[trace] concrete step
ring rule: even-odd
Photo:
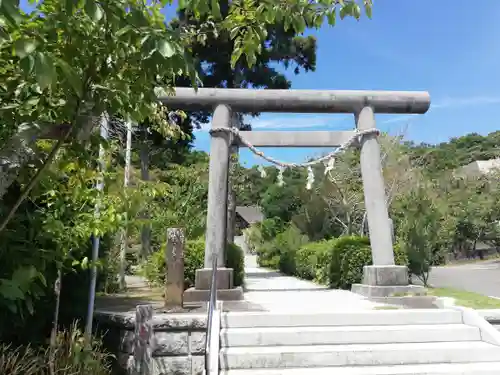
[[[294,312],[290,313],[278,312],[230,312],[222,315],[222,328],[268,327],[295,327],[318,326],[341,326],[378,325],[439,324],[458,324],[462,323],[462,316],[461,311],[440,309],[419,309],[409,310],[379,310],[324,312],[311,313],[305,312]]]
[[[385,366],[357,366],[341,367],[309,368],[269,369],[229,370],[221,371],[220,375],[496,375],[500,374],[500,362],[484,362],[480,363],[437,364],[413,365]]]
[[[478,328],[461,324],[435,324],[431,325],[380,326],[310,327],[271,327],[249,328],[230,328],[221,330],[221,347],[273,346],[318,345],[353,344],[403,343],[408,342],[418,343],[429,342],[462,341],[481,341],[481,336]]]
[[[379,366],[419,364],[450,363],[492,362],[500,360],[500,347],[479,341],[471,341],[469,342],[412,343],[382,344],[328,345],[256,347],[243,347],[223,348],[220,352],[220,366],[221,370],[236,369],[283,368],[301,368],[340,366]]]

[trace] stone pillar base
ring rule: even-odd
[[[184,306],[200,305],[209,301],[212,273],[212,269],[210,268],[196,270],[195,277],[195,286],[184,291],[183,298],[183,302]],[[223,301],[236,301],[243,300],[243,289],[240,287],[234,287],[233,282],[233,269],[229,268],[218,268],[216,277],[217,299]]]
[[[352,292],[362,295],[368,298],[377,297],[390,297],[396,295],[402,295],[410,293],[415,294],[421,294],[425,293],[425,287],[414,285],[409,285],[408,280],[408,271],[406,266],[390,265],[385,265],[383,266],[365,266],[363,270],[363,280],[362,284],[353,284],[351,288]]]
[[[217,289],[233,289],[233,270],[234,269],[230,268],[221,267],[217,269],[216,280]],[[201,290],[210,290],[212,277],[212,268],[204,268],[196,270],[195,275],[195,288]]]
[[[184,292],[183,299],[183,307],[199,306],[203,305],[209,301],[210,294],[210,290],[199,290],[195,288],[189,288]],[[243,294],[243,290],[240,286],[232,289],[217,289],[217,300],[222,301],[241,301],[244,299]]]

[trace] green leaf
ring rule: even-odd
[[[42,284],[42,285],[46,287],[47,285],[46,279],[44,275],[42,273],[38,272],[37,276],[40,281]]]
[[[315,15],[314,18],[313,23],[314,27],[319,29],[322,26],[323,22],[323,16],[321,15]]]
[[[116,32],[116,36],[118,36],[119,37],[124,35],[133,30],[133,27],[130,25],[128,25],[124,27]]]
[[[230,32],[230,39],[235,39],[239,33],[240,29],[239,27],[234,27]]]
[[[284,21],[284,28],[285,32],[289,30],[290,28],[291,21],[290,18],[286,17]]]
[[[207,14],[210,10],[208,1],[204,0],[201,0],[198,5],[197,10],[201,15],[203,15]]]
[[[97,22],[101,20],[102,19],[104,14],[102,9],[98,3],[96,1],[92,0],[87,0],[85,6],[85,11],[89,17],[90,17],[93,22]]]
[[[57,77],[57,75],[54,64],[51,58],[43,53],[37,51],[35,59],[35,69],[36,79],[38,83],[42,90],[43,90],[53,84]]]
[[[35,63],[35,59],[32,55],[28,55],[27,57],[22,59],[20,62],[20,66],[26,75],[28,75],[32,73]]]
[[[72,15],[73,13],[75,0],[65,0],[65,9],[67,14]]]
[[[25,289],[24,286],[29,285],[32,281],[37,275],[37,271],[34,266],[29,266],[27,267],[23,267],[16,269],[12,276],[12,281],[20,286],[21,289]]]
[[[24,294],[17,284],[12,282],[11,280],[1,279],[0,280],[0,297],[1,295],[4,299],[13,300],[20,300],[24,298]]]
[[[372,1],[370,0],[365,0],[364,4],[365,12],[368,18],[372,19]]]
[[[271,8],[268,8],[266,13],[264,13],[265,17],[265,21],[270,24],[271,24],[275,21],[276,17],[276,13],[277,14],[274,8],[273,7],[269,7]]]
[[[89,261],[88,257],[84,257],[81,262],[81,268],[84,269],[88,268],[88,265]]]
[[[352,13],[354,17],[355,17],[358,21],[361,15],[361,10],[358,4],[354,3],[353,8],[353,9]]]
[[[14,51],[15,55],[22,59],[29,55],[30,55],[36,50],[37,46],[38,45],[36,41],[32,39],[18,39],[14,44]]]
[[[350,13],[352,10],[351,4],[349,4],[344,6],[343,6],[340,11],[340,17],[342,21],[347,15],[350,15]]]
[[[10,40],[10,34],[6,32],[4,28],[0,26],[0,41],[6,40]]]
[[[18,24],[22,21],[23,17],[20,12],[19,5],[17,1],[7,0],[2,1],[2,2],[0,10],[2,15],[3,15],[12,26],[16,26]]]
[[[215,19],[219,19],[222,18],[221,12],[220,9],[219,0],[211,0],[211,2],[212,14]]]
[[[172,45],[168,40],[164,39],[157,41],[157,48],[160,53],[163,57],[168,58],[172,57],[175,53],[175,50]]]
[[[329,25],[334,26],[335,26],[336,20],[336,8],[333,8],[332,10],[327,13],[327,18]]]
[[[32,300],[30,296],[26,296],[25,299],[25,303],[28,310],[31,316],[32,315],[34,314],[34,309]]]
[[[65,79],[66,79],[73,89],[77,97],[81,98],[83,95],[83,84],[81,81],[79,76],[69,64],[65,61],[61,59],[57,59],[57,64],[61,70]]]
[[[243,53],[243,49],[241,48],[236,48],[233,52],[231,56],[231,67],[234,68]]]
[[[306,27],[305,21],[303,17],[300,16],[293,19],[292,22],[295,32],[300,33],[304,32]]]

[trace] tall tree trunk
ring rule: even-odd
[[[126,255],[128,244],[128,220],[126,220],[125,228],[122,230],[120,248],[120,263],[119,286],[120,290],[124,290],[126,287],[125,279],[126,263]],[[132,129],[132,125],[129,120],[127,123],[126,152],[125,158],[124,179],[124,189],[125,197],[128,197],[127,189],[129,184],[130,171],[131,153]]]
[[[149,147],[147,141],[147,130],[145,127],[143,130],[143,140],[140,147],[141,180],[145,181],[149,181]],[[141,257],[146,258],[150,254],[151,250],[151,227],[149,223],[145,223],[142,227],[141,234]],[[149,219],[149,214],[146,210],[141,214],[144,219]]]

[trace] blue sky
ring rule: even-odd
[[[295,75],[291,71],[287,73],[295,89],[425,90],[430,92],[432,103],[428,114],[412,116],[384,115],[377,116],[377,125],[381,130],[396,134],[404,132],[405,138],[420,142],[437,143],[472,132],[486,134],[499,128],[497,112],[500,107],[500,45],[499,0],[482,0],[480,6],[474,6],[467,0],[375,0],[372,20],[363,17],[359,22],[351,19],[339,21],[335,27],[325,27],[318,31],[310,32],[318,39],[317,71]],[[255,130],[343,130],[352,129],[354,125],[352,116],[338,115],[264,114],[251,122]],[[265,153],[285,161],[296,162],[325,151],[321,149],[270,149]],[[209,137],[206,131],[196,132],[195,148],[209,152]],[[249,165],[261,162],[243,149],[240,153],[242,162]],[[26,9],[27,0],[21,0],[21,6]],[[170,9],[166,11],[168,19],[172,16]]]
[[[318,40],[317,72],[295,75],[290,71],[289,76],[295,89],[346,89],[425,90],[430,92],[432,103],[428,114],[408,117],[393,115],[378,115],[377,127],[398,135],[406,126],[405,138],[420,142],[437,143],[472,132],[484,134],[500,129],[498,115],[500,108],[500,45],[498,38],[500,27],[498,20],[500,0],[483,0],[480,6],[473,6],[467,0],[374,0],[373,19],[362,18],[359,22],[350,19],[338,22],[334,28],[326,27],[312,33]],[[282,129],[305,130],[349,129],[354,126],[352,116],[334,115],[263,114],[252,122],[255,129]],[[264,150],[270,155],[285,161],[300,161],[325,150],[317,149],[270,149]],[[209,135],[205,132],[197,132],[195,147],[209,152]],[[244,149],[240,153],[242,161],[249,165],[259,161]]]

